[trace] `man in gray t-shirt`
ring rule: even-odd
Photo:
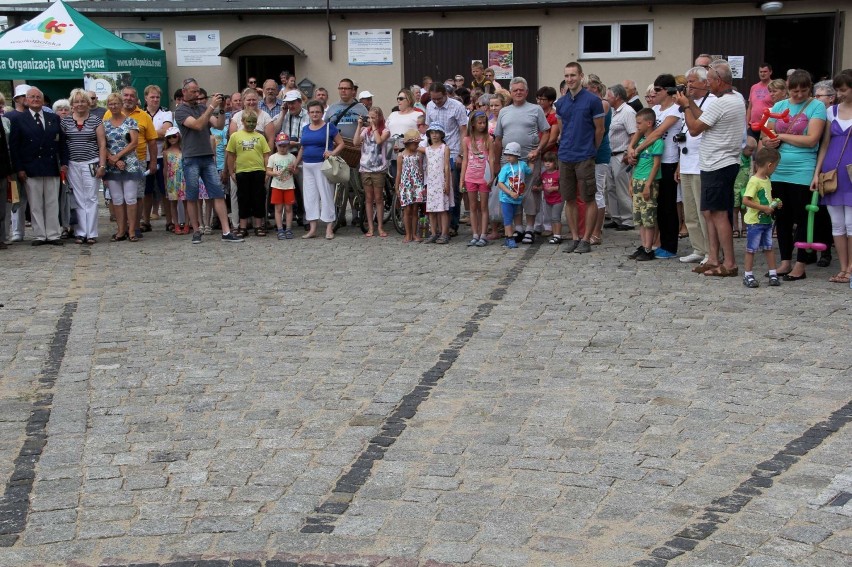
[[[507,143],[516,142],[521,146],[521,159],[527,161],[533,172],[532,178],[527,180],[526,186],[530,188],[538,184],[535,179],[540,173],[541,166],[540,161],[541,151],[549,138],[540,135],[549,130],[550,126],[541,106],[527,101],[528,87],[526,80],[521,77],[516,77],[511,80],[510,89],[512,104],[503,108],[499,113],[494,132],[494,140],[493,171],[499,171],[499,163],[503,163],[502,149]],[[532,243],[535,218],[539,211],[542,198],[541,191],[527,190],[523,200],[523,209],[526,216],[526,224],[523,243]],[[519,217],[516,221],[516,230],[520,230]]]
[[[209,197],[213,201],[214,209],[221,223],[223,242],[240,242],[244,240],[230,233],[224,194],[216,167],[214,151],[210,142],[211,134],[210,129],[211,125],[220,129],[224,126],[224,96],[220,94],[213,95],[210,106],[205,105],[207,99],[202,97],[200,88],[194,79],[186,79],[183,84],[183,101],[174,111],[174,119],[179,128],[182,140],[183,171],[184,175],[187,213],[193,229],[192,244],[201,243],[202,234],[198,208],[199,188],[199,180],[202,180]]]
[[[353,139],[360,117],[369,115],[369,113],[366,107],[355,99],[356,93],[354,83],[349,79],[344,78],[339,82],[338,91],[341,97],[340,101],[331,105],[325,113],[324,118],[325,122],[330,122],[336,125],[343,138]]]

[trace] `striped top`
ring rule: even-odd
[[[102,124],[102,120],[93,114],[90,113],[80,128],[72,114],[61,120],[61,126],[66,135],[69,154],[69,160],[75,162],[90,162],[99,158],[98,144],[96,133],[97,128]]]

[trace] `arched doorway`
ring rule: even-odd
[[[273,79],[278,82],[280,72],[286,70],[299,76],[298,66],[306,55],[304,51],[294,44],[286,40],[267,35],[251,35],[240,38],[231,43],[221,51],[220,56],[231,58],[235,56],[238,58],[238,73],[237,82],[241,89],[247,84],[248,77],[252,76],[258,78],[258,87],[267,79]]]

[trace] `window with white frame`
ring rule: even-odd
[[[610,23],[580,23],[580,59],[637,58],[653,57],[653,22],[614,22]]]
[[[162,32],[158,30],[115,30],[114,33],[123,39],[132,43],[155,49],[162,49]]]

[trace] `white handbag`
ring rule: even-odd
[[[347,163],[339,156],[331,155],[322,163],[321,171],[328,180],[330,182],[335,184],[340,183],[348,183],[350,176],[350,169]],[[326,137],[325,148],[327,148],[329,139],[330,127],[326,124]]]

